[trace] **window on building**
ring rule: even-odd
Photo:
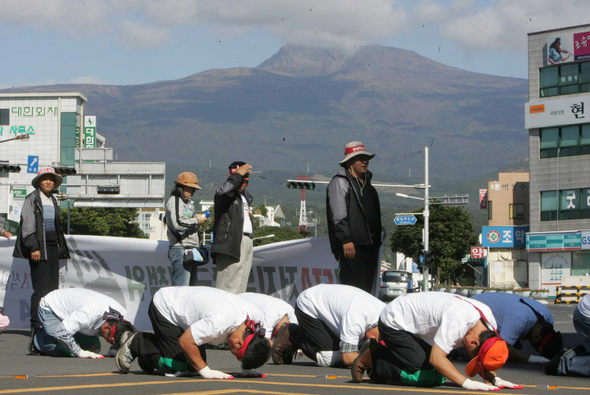
[[[571,275],[576,276],[586,276],[590,275],[590,253],[586,252],[575,252],[573,255],[572,266],[571,271]]]
[[[578,146],[579,148],[580,133],[580,129],[578,125],[573,126],[561,127],[560,146],[559,156],[569,156],[576,155],[579,153]]]
[[[572,219],[578,219],[580,216],[580,190],[573,189],[573,190],[560,190],[559,215],[559,219],[563,220]]]
[[[582,62],[580,63],[570,63],[547,67],[540,69],[540,97],[545,97],[570,94],[590,91],[590,62]]]
[[[545,129],[541,129],[540,134],[540,157],[545,158],[556,157],[558,152],[559,144],[559,128],[547,128]]]
[[[580,189],[572,189],[556,191],[545,191],[541,192],[541,221],[580,219],[585,219],[590,218],[590,188],[584,188]]]
[[[509,207],[509,211],[510,219],[525,219],[525,209],[524,204],[520,203],[516,203],[514,204],[510,204]]]
[[[492,220],[493,218],[492,212],[493,212],[492,208],[493,206],[493,202],[488,200],[487,204],[488,210],[488,220]]]
[[[4,125],[5,126],[10,124],[10,114],[9,109],[0,109],[0,125]]]
[[[557,197],[558,191],[541,191],[541,221],[548,221],[557,219],[558,207],[558,201]]]
[[[547,158],[551,158],[559,156],[561,157],[590,154],[590,124],[583,124],[579,125],[571,125],[559,127],[545,128],[540,130],[540,151],[539,155],[541,159]]]

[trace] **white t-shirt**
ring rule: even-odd
[[[76,288],[65,288],[52,291],[42,298],[39,304],[40,308],[51,310],[62,322],[65,329],[72,334],[79,332],[86,335],[93,336],[97,334],[100,327],[105,321],[102,316],[112,308],[124,316],[127,314],[126,310],[116,301],[110,297],[88,289]]]
[[[319,284],[303,291],[297,298],[297,305],[302,312],[325,323],[334,334],[338,335],[342,343],[356,346],[364,338],[366,331],[377,325],[381,310],[385,307],[385,303],[364,291],[353,286],[338,284]]]
[[[253,228],[251,219],[250,214],[250,208],[247,201],[246,197],[242,194],[240,194],[241,200],[242,200],[243,212],[244,219],[243,226],[243,233],[252,234],[253,232]]]
[[[590,318],[590,293],[589,295],[585,295],[580,301],[577,307],[577,310],[584,316]]]
[[[281,299],[264,294],[248,292],[237,295],[241,298],[256,306],[263,312],[264,318],[261,324],[266,329],[265,337],[270,338],[275,326],[286,314],[290,322],[297,324],[298,322],[294,312],[294,308],[288,303]]]
[[[262,322],[264,317],[262,312],[255,306],[234,294],[215,288],[200,286],[176,286],[161,288],[155,293],[153,299],[154,305],[166,320],[184,330],[190,327],[193,338],[197,345],[209,344],[218,345],[227,341],[228,336],[242,324],[248,317],[257,322]]]
[[[481,317],[474,305],[481,310],[487,320],[493,327],[498,328],[495,319],[489,307],[479,301],[442,292],[429,292],[427,293],[413,293],[400,296],[388,304],[383,310],[380,316],[382,323],[393,329],[406,331],[416,335],[430,345],[437,344],[447,355],[454,349],[462,346],[463,337],[474,327]]]

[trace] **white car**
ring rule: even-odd
[[[405,271],[384,271],[381,276],[379,293],[378,298],[384,301],[388,301],[392,300],[396,297],[414,290],[412,277],[412,273]]]

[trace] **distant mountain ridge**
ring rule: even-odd
[[[524,126],[522,109],[528,93],[527,80],[474,73],[443,65],[410,51],[382,46],[367,46],[350,55],[336,51],[287,46],[255,68],[238,68],[209,70],[176,80],[124,86],[76,84],[15,88],[2,91],[40,92],[77,91],[89,98],[84,113],[97,115],[97,127],[107,137],[107,145],[114,147],[119,160],[167,161],[169,172],[180,169],[223,168],[234,159],[250,161],[257,170],[285,171],[294,175],[305,172],[308,165],[312,173],[330,175],[336,171],[346,142],[361,139],[376,156],[370,166],[379,179],[385,181],[416,181],[423,177],[424,159],[420,152],[425,145],[430,147],[431,181],[440,185],[467,181],[522,160],[528,156],[528,136]]]

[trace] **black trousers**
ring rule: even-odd
[[[59,288],[59,248],[56,241],[54,245],[48,242],[46,248],[47,260],[34,261],[29,259],[31,278],[33,293],[31,296],[30,313],[31,321],[31,328],[42,328],[38,315],[38,308],[41,298],[50,292]]]
[[[340,349],[340,340],[338,336],[334,334],[324,322],[318,319],[312,317],[302,312],[300,308],[296,305],[295,310],[295,314],[298,320],[298,331],[292,335],[290,330],[290,340],[292,344],[297,344],[298,348],[301,348],[305,355],[312,360],[317,361],[316,353],[320,351],[335,351]]]
[[[432,376],[436,376],[434,380],[439,379],[439,375],[429,362],[432,347],[418,337],[406,331],[393,329],[384,325],[380,319],[378,325],[379,331],[385,346],[378,349],[375,356],[374,367],[371,377],[374,381],[382,383],[388,382],[393,383],[402,383],[422,386],[437,385],[432,383]],[[409,382],[407,376],[417,372],[422,372],[416,382]]]
[[[138,358],[138,362],[143,371],[147,373],[152,373],[157,369],[166,373],[186,370],[190,368],[185,355],[178,341],[181,336],[184,332],[181,328],[170,322],[162,316],[155,306],[152,300],[147,311],[155,333],[139,332],[132,341],[130,348],[132,355]],[[199,350],[202,358],[206,361],[206,350],[204,346],[199,346]]]
[[[371,246],[360,246],[355,248],[355,258],[351,260],[347,259],[342,256],[336,258],[339,262],[339,283],[354,286],[372,294],[373,289],[375,282],[378,264],[380,246],[375,247]]]

